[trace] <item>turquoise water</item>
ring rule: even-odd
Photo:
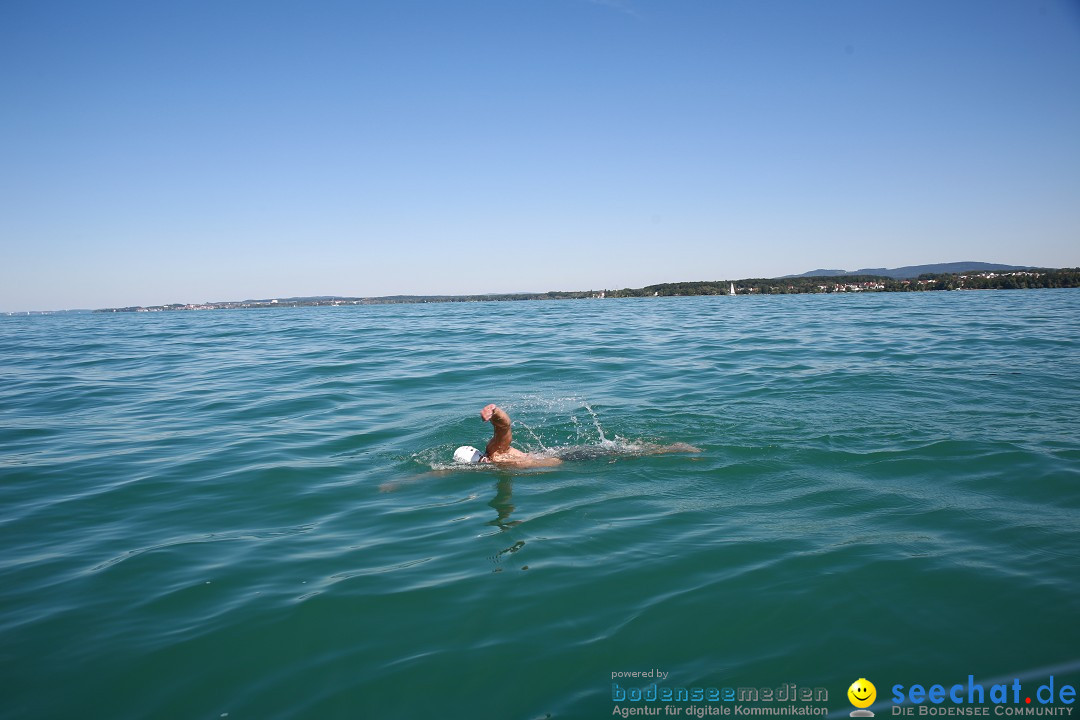
[[[1042,291],[654,299],[417,305],[0,319],[0,661],[4,718],[583,718],[612,716],[612,673],[662,668],[673,686],[825,686],[830,712],[847,715],[846,687],[858,677],[872,678],[882,699],[891,685],[1054,674],[1059,684],[1080,679],[1080,291]],[[457,444],[484,445],[491,430],[477,415],[488,401],[507,408],[521,449],[555,452],[578,445],[612,450],[544,471],[454,467],[450,457]],[[642,443],[688,442],[701,454],[633,456]]]

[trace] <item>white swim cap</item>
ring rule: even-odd
[[[471,446],[461,446],[455,450],[454,455],[455,461],[468,464],[475,464],[480,462],[483,455],[479,450]]]

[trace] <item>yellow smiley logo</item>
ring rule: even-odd
[[[850,702],[857,708],[866,708],[873,704],[876,698],[876,688],[872,683],[864,678],[860,678],[851,685],[848,690],[848,697]]]

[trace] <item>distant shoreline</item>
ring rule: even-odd
[[[79,310],[12,312],[0,313],[6,316],[45,315],[68,313],[128,313],[281,308],[298,307],[508,301],[543,300],[602,299],[635,297],[683,297],[712,295],[733,295],[824,294],[858,292],[917,292],[951,290],[1065,288],[1080,287],[1080,268],[1045,269],[1034,268],[1022,270],[945,273],[926,273],[914,279],[899,279],[878,275],[799,276],[781,278],[665,283],[638,288],[473,295],[439,295],[429,296],[405,295],[374,297],[347,297],[327,296],[140,306]]]
[[[670,283],[657,284],[635,289],[581,291],[448,296],[324,297],[259,300],[102,309],[93,312],[147,312],[328,306],[536,300],[599,299],[634,297],[669,297],[715,295],[759,295],[780,294],[820,294],[854,292],[917,292],[947,290],[993,289],[1015,289],[1080,287],[1080,268],[1040,269],[993,272],[926,274],[911,280],[872,275],[822,276]]]

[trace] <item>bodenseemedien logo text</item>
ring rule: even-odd
[[[815,688],[799,687],[794,683],[786,683],[778,687],[754,688],[750,687],[730,688],[675,687],[659,685],[654,683],[642,688],[633,687],[623,688],[617,683],[612,683],[612,700],[618,702],[704,702],[820,702],[828,700],[828,690],[821,687]]]

